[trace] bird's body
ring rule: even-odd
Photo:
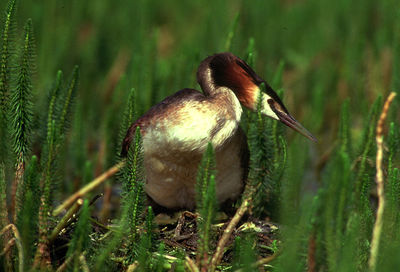
[[[254,109],[259,91],[257,82],[263,81],[243,61],[229,53],[222,53],[207,58],[200,65],[197,76],[204,93],[191,89],[184,89],[167,98],[152,108],[131,126],[123,143],[122,155],[126,155],[137,126],[139,126],[142,136],[144,155],[144,163],[146,178],[145,191],[157,204],[170,209],[193,209],[195,205],[195,186],[199,163],[209,142],[213,145],[215,151],[217,168],[216,185],[217,198],[220,203],[237,199],[242,192],[247,174],[249,158],[246,137],[239,125],[242,112],[241,104]],[[278,97],[275,108],[286,112]],[[264,98],[268,100],[277,95],[274,93]],[[228,84],[221,84],[220,80],[226,80]],[[230,66],[238,62],[238,66]]]
[[[195,186],[198,165],[209,142],[211,142],[215,150],[217,165],[217,198],[221,202],[230,199],[236,199],[243,189],[244,177],[246,173],[247,154],[247,144],[245,135],[239,126],[242,109],[235,95],[229,89],[215,96],[207,97],[198,91],[190,89],[184,89],[167,98],[151,109],[135,123],[141,127],[144,156],[144,163],[147,181],[145,185],[145,190],[148,195],[161,206],[173,209],[178,208],[195,208]]]

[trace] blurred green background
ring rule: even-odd
[[[370,0],[340,1],[320,0],[296,1],[261,0],[243,1],[236,0],[190,1],[123,0],[103,1],[54,0],[22,1],[18,4],[18,32],[22,40],[22,28],[27,18],[32,18],[37,48],[37,65],[33,85],[36,124],[42,123],[47,106],[48,93],[55,80],[57,70],[62,69],[67,79],[75,64],[80,66],[79,90],[66,149],[68,155],[65,159],[66,189],[70,193],[80,186],[78,181],[75,185],[67,180],[82,179],[86,160],[93,164],[95,175],[114,164],[121,145],[120,129],[124,108],[131,88],[135,88],[137,117],[141,115],[153,105],[177,91],[186,87],[199,89],[196,79],[196,69],[203,58],[218,52],[229,51],[244,59],[248,59],[249,53],[253,55],[255,71],[283,95],[284,101],[291,114],[319,139],[317,145],[288,129],[289,148],[306,153],[304,166],[306,187],[315,187],[315,182],[337,139],[340,111],[344,101],[348,98],[351,115],[350,126],[354,144],[360,142],[367,115],[373,101],[380,95],[385,97],[391,90],[400,90],[400,2],[396,0],[374,1]],[[38,124],[37,129],[34,153],[40,153],[40,129]],[[282,64],[283,68],[282,77],[274,81],[274,75],[278,73]],[[2,1],[1,8],[5,11],[6,1]]]
[[[320,146],[329,146],[336,134],[340,105],[349,97],[353,115],[352,128],[357,133],[361,127],[363,117],[374,99],[380,94],[384,95],[400,84],[395,82],[393,75],[399,69],[394,65],[396,57],[395,39],[399,34],[399,1],[393,0],[378,1],[364,0],[349,1],[345,0],[270,1],[164,1],[146,0],[128,1],[116,0],[110,1],[47,0],[41,1],[24,1],[19,4],[19,28],[28,17],[32,18],[37,42],[37,70],[34,88],[38,103],[42,103],[58,68],[68,74],[76,63],[81,67],[81,76],[78,103],[82,109],[83,121],[93,139],[101,134],[101,127],[110,109],[117,118],[127,92],[132,87],[137,90],[139,114],[166,96],[184,87],[199,88],[195,76],[197,66],[206,56],[228,50],[245,59],[250,40],[254,41],[255,62],[254,67],[257,73],[270,82],[281,60],[285,63],[283,77],[284,100],[290,112],[317,136]],[[229,45],[228,36],[233,29],[233,36]],[[7,1],[2,1],[2,11]],[[113,92],[121,92],[116,97]]]
[[[400,91],[400,0],[336,0],[240,0],[187,1],[125,0],[102,1],[54,0],[31,0],[18,2],[16,41],[23,40],[23,26],[28,18],[32,18],[36,42],[36,69],[33,79],[34,108],[33,153],[40,155],[44,141],[48,94],[54,83],[58,70],[63,70],[66,79],[71,74],[74,66],[79,64],[80,72],[79,89],[65,145],[60,153],[60,180],[63,188],[54,199],[57,204],[103,171],[116,163],[121,145],[121,126],[124,112],[131,89],[135,88],[137,117],[167,96],[183,88],[199,88],[196,79],[196,71],[201,60],[214,53],[229,51],[250,62],[255,71],[283,96],[283,100],[290,113],[317,137],[319,143],[313,143],[287,128],[287,160],[283,170],[274,165],[265,176],[271,175],[282,207],[278,216],[287,228],[282,230],[285,252],[274,265],[282,271],[301,271],[310,266],[310,256],[314,257],[320,271],[366,271],[376,203],[374,192],[375,158],[375,145],[374,130],[382,102],[379,97],[385,98],[391,91]],[[390,155],[384,162],[390,188],[387,197],[392,197],[384,241],[388,243],[393,240],[400,224],[400,192],[398,162],[398,123],[399,97],[397,97],[389,115],[390,129],[385,156]],[[398,266],[400,258],[393,253],[400,248],[399,235],[393,247],[385,246],[382,252],[391,262],[380,261],[383,270]],[[274,149],[274,163],[279,162],[284,144]],[[1,0],[0,10],[6,10],[7,1]],[[317,250],[311,254],[309,249],[313,243],[317,245]],[[283,126],[279,125],[279,133],[283,132]],[[275,126],[268,122],[267,129]],[[111,190],[110,182],[106,187]]]
[[[127,62],[126,69],[121,68],[123,76],[118,85],[120,89],[136,88],[139,99],[141,112],[168,95],[184,87],[197,87],[195,72],[200,61],[207,56],[228,49],[240,57],[245,58],[250,39],[253,38],[256,55],[255,71],[269,82],[280,61],[285,61],[283,83],[286,103],[291,112],[319,137],[321,144],[328,144],[335,133],[336,122],[340,106],[345,98],[351,97],[351,106],[355,114],[361,117],[378,94],[386,94],[396,82],[392,82],[395,30],[398,25],[399,0],[374,1],[368,0],[345,1],[312,0],[308,1],[174,1],[170,0],[162,1],[143,0],[131,1],[76,1],[49,0],[45,1],[23,1],[19,6],[20,27],[29,16],[33,19],[36,38],[38,63],[35,91],[41,101],[58,68],[69,72],[76,63],[81,67],[80,103],[84,104],[84,110],[89,119],[84,122],[97,131],[109,105],[110,71],[117,62]],[[226,47],[229,32],[234,27],[236,15],[238,19],[230,47]],[[356,119],[353,128],[358,129],[362,123]],[[7,1],[2,1],[2,11]]]

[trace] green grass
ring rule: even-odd
[[[102,187],[86,195],[77,220],[66,227],[67,242],[49,243],[48,236],[62,218],[51,214],[54,208],[73,193],[120,160],[121,140],[129,123],[165,97],[185,87],[199,89],[196,79],[197,65],[208,55],[228,50],[245,60],[278,91],[290,113],[317,137],[319,143],[313,143],[277,122],[245,110],[242,126],[248,135],[251,158],[249,182],[259,188],[251,207],[252,215],[272,220],[280,225],[278,249],[279,255],[264,269],[274,271],[367,271],[377,203],[375,188],[376,124],[389,91],[400,91],[400,2],[396,0],[375,1],[365,0],[247,1],[243,0],[189,1],[164,0],[110,1],[47,0],[39,1],[1,1],[0,48],[0,229],[13,222],[17,227],[24,252],[23,268],[56,270],[69,257],[70,263],[67,269],[79,271],[87,265],[92,272],[100,269],[120,271],[133,264],[140,270],[166,271],[172,267],[184,270],[186,254],[196,259],[187,252],[164,245],[154,229],[151,211],[143,215],[140,156],[140,138],[135,142],[137,149],[131,156],[132,163],[117,177],[113,177]],[[377,271],[390,271],[399,266],[400,234],[399,114],[400,97],[396,97],[390,109],[384,135],[385,210],[381,245],[379,249]],[[227,248],[227,256],[232,250],[232,263],[223,263],[218,269],[255,270],[243,265],[254,263],[259,255],[253,234],[245,233]],[[7,253],[0,256],[1,270],[16,270],[21,260],[14,245]],[[200,235],[203,256],[212,256],[213,245],[208,245],[210,225],[214,216],[210,216]],[[8,231],[0,236],[0,252],[14,236]],[[104,225],[101,233],[95,227],[87,228],[91,215]],[[212,196],[203,197],[205,207],[214,207]],[[201,175],[212,180],[206,167],[199,170]],[[90,201],[101,193],[105,195],[90,206]],[[203,194],[214,191],[204,183]],[[58,247],[65,248],[65,254],[53,252]],[[87,232],[93,239],[87,241]]]

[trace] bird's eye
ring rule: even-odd
[[[268,99],[267,101],[272,111],[276,113],[278,115],[283,111],[281,106],[276,101],[272,99]]]

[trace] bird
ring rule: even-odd
[[[254,111],[257,110],[257,103],[261,94],[261,114],[277,120],[315,142],[316,138],[291,116],[279,97],[271,87],[243,60],[229,52],[224,52],[207,57],[200,64],[197,71],[197,80],[203,92],[193,89],[185,88],[166,98],[151,108],[130,126],[123,141],[122,146],[121,156],[126,157],[131,144],[135,136],[135,129],[139,126],[142,139],[143,155],[143,162],[146,178],[144,189],[151,203],[168,210],[193,210],[196,206],[196,179],[199,164],[208,144],[211,143],[215,151],[216,167],[216,197],[219,204],[231,203],[238,199],[244,189],[249,169],[249,152],[246,135],[240,126],[240,122],[243,111],[242,106]]]

